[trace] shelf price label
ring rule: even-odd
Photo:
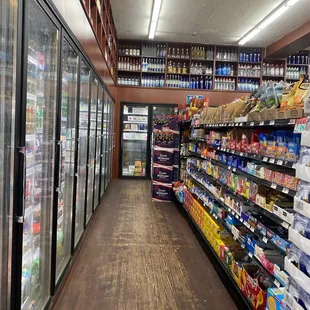
[[[274,119],[273,121],[272,119],[269,123],[269,125],[274,125],[275,123]]]
[[[244,250],[245,247],[245,244],[242,243],[241,246]]]
[[[253,258],[253,254],[254,253],[250,252],[248,254],[250,258]]]
[[[265,237],[263,237],[262,241],[267,244],[268,243],[268,239]]]
[[[263,159],[264,162],[267,162],[268,160],[267,156],[266,158],[265,156]]]
[[[283,193],[288,194],[289,193],[289,189],[287,188],[283,188],[282,191]]]
[[[250,126],[254,126],[254,122],[252,122],[251,121]]]
[[[276,183],[272,183],[271,186],[271,188],[276,189],[277,188],[277,184]]]
[[[253,233],[255,230],[253,226],[251,226],[250,229]]]
[[[271,163],[275,163],[275,159],[274,158],[270,158],[269,161]]]
[[[280,283],[277,279],[275,279],[274,284],[279,288],[281,284]]]
[[[277,163],[278,165],[282,165],[283,164],[283,160],[278,160]]]
[[[262,121],[258,124],[261,126],[265,125],[264,124],[264,121]]]

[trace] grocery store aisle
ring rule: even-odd
[[[63,310],[86,309],[90,310],[139,309],[192,309],[233,310],[237,309],[186,221],[177,209],[173,203],[152,203],[151,196],[151,181],[114,180],[111,184],[70,275],[54,309]]]

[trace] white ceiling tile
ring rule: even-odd
[[[249,31],[267,15],[283,2],[283,0],[163,0],[155,40],[218,44],[237,44],[241,37]],[[132,39],[147,39],[152,8],[153,0],[111,0],[112,9],[119,38]],[[299,2],[266,29],[249,42],[249,45],[256,46],[266,46],[277,40],[309,20],[310,18],[310,0],[300,0]]]

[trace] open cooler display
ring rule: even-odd
[[[52,22],[42,13],[34,2],[30,1],[29,6],[28,58],[27,87],[26,120],[26,174],[24,199],[25,197],[25,208],[23,234],[22,281],[22,289],[21,296],[22,309],[43,309],[47,302],[50,294],[50,267],[51,245],[51,217],[53,205],[55,152],[56,106],[57,80],[57,60],[59,32]]]
[[[78,149],[77,177],[76,196],[76,208],[75,231],[75,244],[76,246],[81,237],[84,230],[85,202],[86,204],[86,186],[87,160],[88,138],[89,112],[89,106],[90,70],[82,60],[81,64],[80,83],[80,96],[79,119],[79,129],[78,136],[79,140]]]
[[[77,92],[78,55],[65,39],[63,43],[62,74],[62,90],[60,124],[60,139],[58,143],[59,149],[58,205],[57,216],[57,237],[56,260],[56,282],[57,282],[68,262],[70,258],[71,252],[72,214],[73,193],[74,185],[74,172],[75,152],[76,128]]]
[[[140,176],[145,177],[146,175],[147,153],[148,137],[148,106],[136,105],[131,105],[123,105],[123,114],[122,135],[121,139],[122,141],[122,176]]]

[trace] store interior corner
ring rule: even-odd
[[[0,5],[0,310],[28,310],[201,309],[224,310],[310,310],[310,0],[237,1],[191,0],[1,0]]]

